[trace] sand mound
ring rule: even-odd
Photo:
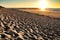
[[[1,6],[0,6],[0,8],[5,8]]]
[[[56,18],[51,18],[46,16],[35,14],[34,14],[27,12],[17,10],[13,9],[5,9],[1,11],[0,12],[0,39],[2,40],[6,40],[4,39],[9,40],[60,40],[60,26],[59,28],[60,24],[60,19],[58,18],[54,19]]]

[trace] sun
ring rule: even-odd
[[[45,0],[41,0],[39,4],[39,7],[41,11],[45,11],[45,10],[47,7],[47,1]]]

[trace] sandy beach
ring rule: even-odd
[[[59,16],[60,14],[54,14],[49,12],[47,13],[47,12],[39,12],[45,15],[41,15],[39,13],[35,13],[30,11],[30,12],[28,12],[23,10],[23,11],[19,9],[10,9],[10,8],[0,8],[0,40],[60,40],[60,16]],[[46,15],[50,15],[50,16],[46,16]],[[58,17],[58,18],[55,18],[55,17]],[[53,18],[52,16],[54,16]],[[51,16],[51,15],[53,15]],[[51,17],[50,16],[51,16]]]

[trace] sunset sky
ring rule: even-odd
[[[41,0],[0,0],[0,6],[3,6],[9,8],[38,8],[40,4],[39,4]],[[48,5],[47,8],[60,8],[60,0],[47,0]]]

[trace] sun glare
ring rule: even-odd
[[[41,0],[39,4],[40,4],[39,7],[41,11],[45,11],[45,10],[47,7],[47,1],[45,0]]]

